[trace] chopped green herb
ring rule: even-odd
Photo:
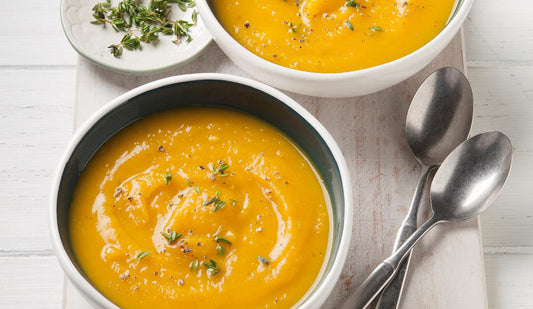
[[[208,200],[206,201],[201,205],[206,206],[207,206],[211,204],[214,204],[213,212],[214,210],[215,212],[225,207],[226,203],[217,196],[220,196],[220,192],[218,190],[216,194],[216,195],[212,197]]]
[[[189,265],[189,266],[191,270],[192,271],[196,271],[198,267],[198,263],[199,263],[197,258],[193,260]]]
[[[225,252],[224,248],[218,244],[217,244],[216,248],[217,252],[220,256],[223,256]]]
[[[167,186],[172,179],[172,174],[168,172],[165,175],[165,183]]]
[[[374,31],[382,31],[382,28],[378,26],[373,26],[368,28],[371,30]]]
[[[142,252],[137,255],[137,259],[140,260],[144,258],[150,254],[152,252],[148,251],[144,251]]]
[[[237,203],[237,200],[229,198],[231,199],[228,199],[232,202],[232,206],[235,207]]]
[[[167,234],[163,232],[161,233],[167,240],[169,244],[172,244],[178,240],[182,235],[182,233],[178,233],[175,231],[173,231],[169,234]]]
[[[116,45],[113,44],[108,46],[112,55],[116,57],[120,57],[122,55],[123,49],[122,45]]]
[[[196,190],[197,194],[200,194],[200,192],[201,194],[200,189],[198,185],[195,186],[195,192]]]
[[[230,245],[232,245],[232,242],[224,238],[217,236],[215,236],[215,240],[217,243],[220,242]]]
[[[213,197],[210,199],[204,202],[202,205],[205,206],[209,205],[215,202],[217,198],[218,197],[213,196],[215,197]]]
[[[215,212],[225,207],[226,204],[227,203],[223,201],[218,198],[215,201],[214,207],[213,211]]]
[[[211,259],[209,263],[203,262],[202,263],[207,269],[206,271],[209,277],[213,276],[219,273],[220,271],[220,269],[215,261]]]
[[[221,174],[225,172],[230,166],[226,163],[225,162],[221,162],[220,164],[215,171],[217,173],[221,173]]]
[[[189,187],[190,187],[195,183],[193,182],[189,179],[187,179],[186,182]]]
[[[221,177],[225,177],[229,176],[229,174],[225,172],[230,166],[225,162],[223,161],[219,161],[219,166],[215,168],[215,164],[211,162],[207,165],[209,169],[213,174],[210,177],[211,180],[215,182],[216,176]]]
[[[346,4],[344,4],[348,7],[356,7],[356,8],[360,7],[360,4],[358,3],[354,0],[347,0]]]
[[[194,24],[198,23],[197,22],[197,19],[198,11],[194,10],[192,14],[191,18]]]
[[[353,31],[354,29],[353,25],[348,21],[344,21],[345,26],[349,28],[349,29]]]
[[[167,3],[176,3],[179,8],[184,11],[195,6],[194,0],[151,0],[148,8],[137,0],[124,0],[118,3],[116,7],[112,6],[110,0],[104,2],[98,3],[92,8],[94,20],[91,21],[92,24],[101,25],[104,27],[108,24],[117,32],[127,32],[122,39],[120,43],[107,46],[114,57],[121,57],[124,48],[131,50],[141,49],[141,43],[150,43],[157,42],[159,38],[159,34],[166,35],[176,35],[177,39],[173,42],[179,42],[181,37],[186,37],[187,42],[191,42],[190,28],[196,23],[197,15],[196,9],[192,15],[193,24],[183,20],[173,20],[169,18],[171,8]]]

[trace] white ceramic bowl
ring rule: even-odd
[[[341,273],[349,246],[352,227],[352,200],[351,183],[347,166],[340,149],[329,133],[313,116],[297,103],[279,91],[261,83],[240,77],[220,74],[194,74],[165,78],[136,88],[120,96],[106,105],[98,111],[78,129],[70,142],[58,169],[52,190],[51,199],[50,225],[52,242],[60,263],[68,278],[91,304],[98,308],[119,309],[92,285],[77,262],[70,244],[68,229],[68,220],[72,195],[80,174],[93,155],[108,139],[130,123],[151,114],[173,108],[192,106],[214,105],[244,111],[271,123],[285,133],[305,151],[321,174],[331,199],[331,229],[327,255],[322,270],[314,284],[303,298],[294,307],[300,309],[319,308],[333,289]]]
[[[219,46],[236,64],[261,81],[276,87],[301,94],[324,97],[344,97],[366,95],[386,88],[405,80],[419,71],[433,60],[449,43],[459,30],[472,6],[473,0],[457,0],[447,25],[435,38],[419,49],[399,59],[374,67],[355,71],[340,73],[317,73],[301,71],[281,66],[268,61],[254,54],[241,45],[224,29],[215,16],[211,7],[210,0],[196,0],[197,6],[207,28]]]

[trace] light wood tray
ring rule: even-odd
[[[390,254],[396,232],[411,200],[420,168],[410,152],[404,136],[404,124],[408,106],[418,86],[433,71],[444,66],[450,66],[465,70],[463,35],[458,34],[446,49],[427,67],[405,82],[375,94],[347,99],[327,99],[288,94],[314,115],[329,131],[337,141],[346,159],[351,173],[354,197],[353,233],[348,257],[341,277],[323,308],[335,308],[359,285],[375,266]],[[485,282],[478,220],[474,219],[466,222],[445,224],[436,227],[417,246],[414,251],[401,308],[415,309],[440,308],[468,309],[486,308]],[[213,42],[201,56],[189,64],[164,74],[149,76],[129,76],[108,71],[80,58],[78,65],[74,122],[75,128],[107,102],[130,89],[159,78],[187,73],[214,72],[226,73],[250,77],[229,60]],[[66,279],[63,307],[69,309],[92,309]]]

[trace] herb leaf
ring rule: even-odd
[[[225,207],[226,203],[226,202],[223,201],[218,198],[216,198],[213,210],[215,212]]]
[[[203,202],[202,206],[207,206],[211,204],[215,205],[214,206],[213,211],[215,212],[225,207],[226,203],[226,202],[222,200],[218,197],[220,194],[220,192],[218,190],[217,193],[207,201]]]
[[[225,250],[222,246],[221,247],[218,243],[216,247],[217,253],[221,256],[223,256],[225,252]]]
[[[353,25],[348,21],[345,20],[344,22],[345,26],[349,28],[349,29],[353,31],[354,29]]]
[[[165,183],[167,186],[172,179],[172,174],[168,172],[165,175]]]
[[[189,266],[191,270],[192,271],[196,271],[198,267],[198,265],[199,263],[197,258],[193,260],[189,265]]]
[[[232,245],[232,242],[224,238],[217,236],[215,236],[215,240],[217,243],[220,242],[230,245]]]
[[[137,259],[140,260],[144,258],[150,254],[152,252],[150,251],[144,251],[142,252],[137,255]]]
[[[370,30],[375,31],[382,31],[383,29],[381,27],[377,26],[376,26],[369,27]]]
[[[213,276],[219,273],[220,271],[220,269],[215,261],[211,259],[209,263],[203,262],[201,263],[207,268],[206,273],[207,273],[209,277]]]
[[[163,232],[161,233],[167,240],[169,244],[172,244],[178,240],[183,234],[182,233],[178,233],[175,231],[173,231],[169,233],[171,234],[167,234]]]
[[[347,0],[346,4],[344,4],[348,7],[356,7],[356,8],[360,7],[360,4],[356,2],[354,1],[356,0]]]

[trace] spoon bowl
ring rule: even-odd
[[[438,70],[431,74],[421,85],[415,94],[409,108],[406,120],[406,137],[410,148],[414,155],[420,163],[426,166],[439,165],[453,149],[467,138],[470,130],[473,116],[473,94],[468,80],[460,71],[454,68],[446,67]]]
[[[475,136],[455,149],[444,162],[436,173],[431,186],[431,200],[434,217],[441,221],[457,221],[467,219],[482,212],[495,200],[502,188],[509,174],[512,162],[512,146],[510,140],[503,134],[499,132],[489,132]]]

